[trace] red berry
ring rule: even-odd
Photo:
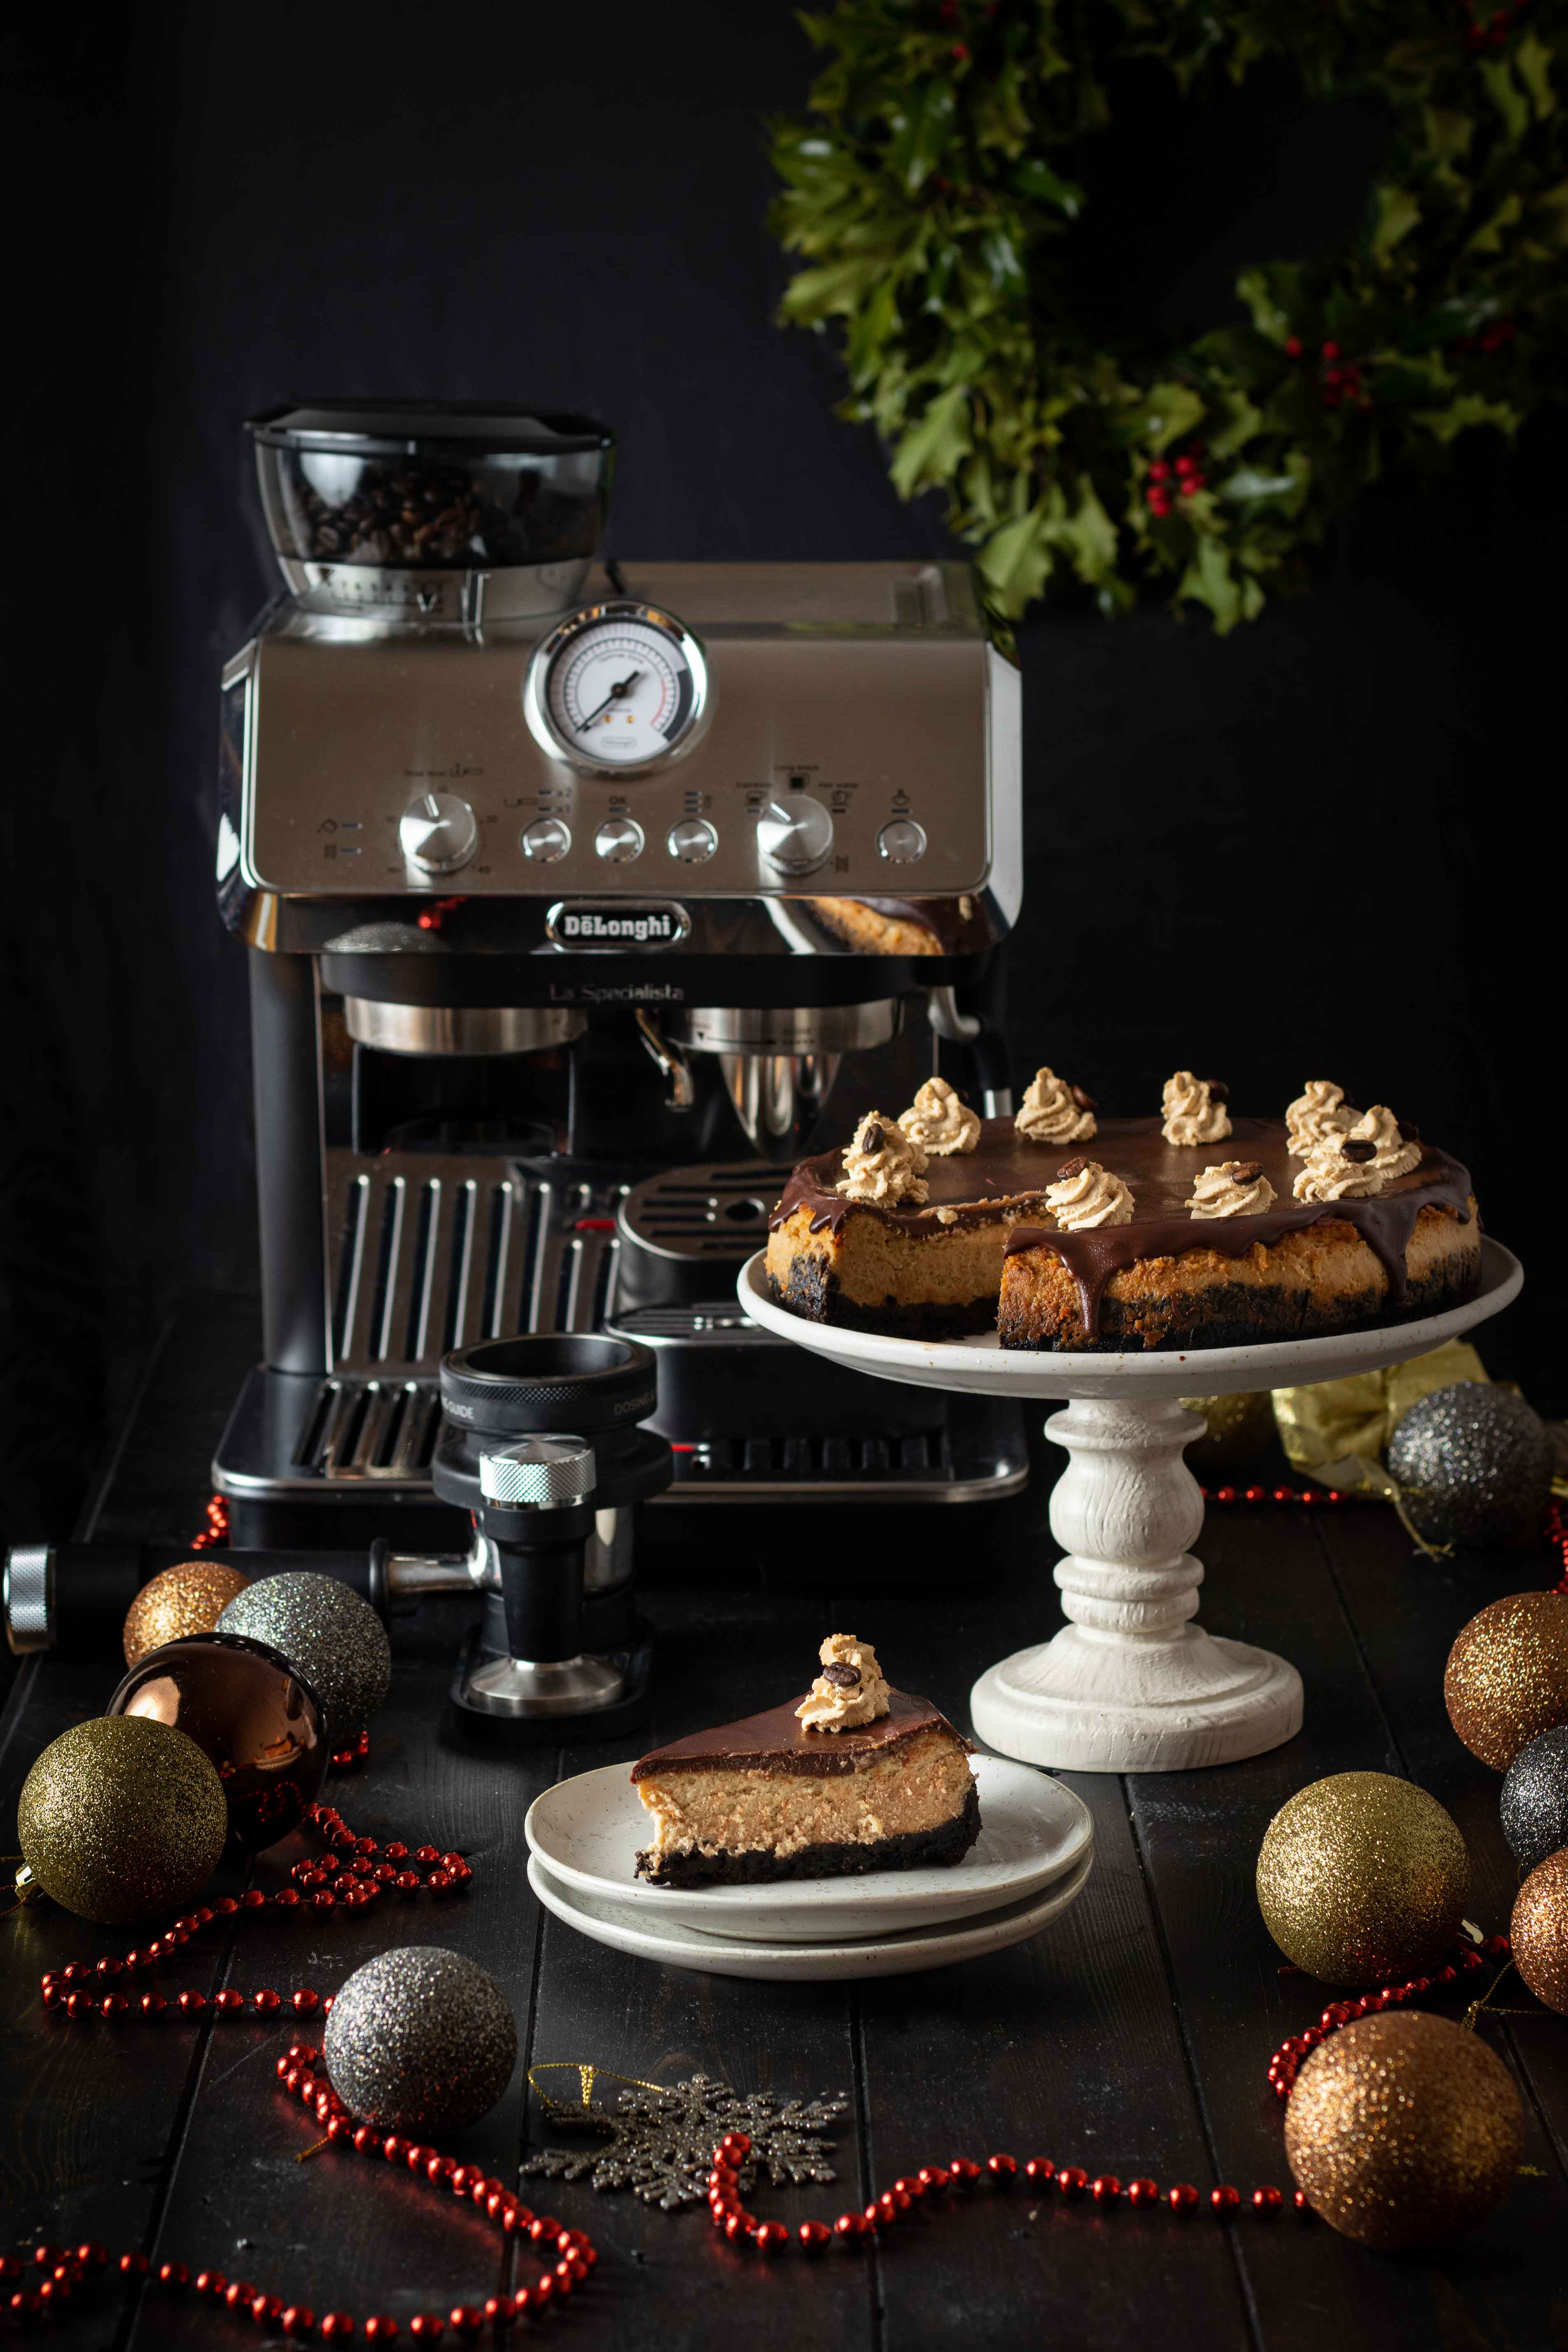
[[[1148,470],[1150,479],[1158,482],[1166,480],[1169,477],[1171,470],[1169,464],[1163,458],[1157,458],[1150,464]]]
[[[1321,355],[1324,360],[1331,362],[1341,358],[1341,348],[1336,341],[1325,341],[1321,347]]]
[[[1303,345],[1300,338],[1293,334],[1286,338],[1284,347],[1287,355],[1293,359],[1300,358],[1303,349]]]

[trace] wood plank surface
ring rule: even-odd
[[[958,1969],[879,1982],[777,1988],[655,1967],[592,1944],[542,1914],[525,1884],[522,1816],[548,1783],[799,1687],[822,1633],[845,1624],[875,1639],[890,1674],[964,1720],[973,1675],[1060,1622],[1045,1512],[1056,1450],[1037,1445],[1029,1494],[988,1512],[662,1515],[644,1524],[644,1604],[660,1633],[652,1730],[617,1746],[504,1752],[458,1745],[445,1704],[466,1604],[435,1603],[395,1626],[395,1675],[366,1774],[333,1778],[330,1794],[356,1827],[461,1847],[476,1869],[468,1895],[299,1922],[272,1910],[193,1942],[160,1986],[338,1985],[358,1962],[396,1942],[441,1942],[472,1954],[507,1990],[523,2047],[507,2098],[459,2144],[504,2179],[528,2147],[560,2139],[523,2095],[526,2062],[579,2060],[665,2082],[700,2069],[747,2088],[850,2094],[831,2189],[755,2194],[761,2212],[832,2215],[924,2162],[1000,2149],[1134,2177],[1287,2186],[1279,2109],[1263,2080],[1269,2051],[1324,2005],[1325,1989],[1281,1970],[1252,1892],[1258,1843],[1283,1798],[1329,1770],[1405,1771],[1453,1810],[1473,1853],[1472,1916],[1503,1927],[1517,1875],[1497,1827],[1498,1780],[1460,1748],[1441,1710],[1441,1666],[1457,1627],[1489,1598],[1551,1580],[1543,1552],[1424,1563],[1383,1510],[1214,1509],[1203,1533],[1205,1623],[1290,1656],[1308,1687],[1304,1732],[1274,1754],[1205,1774],[1070,1779],[1095,1815],[1096,1865],[1080,1901],[1033,1943]],[[1528,2169],[1493,2220],[1439,2255],[1389,2262],[1318,2225],[1098,2209],[1019,2186],[942,2200],[871,2247],[768,2263],[715,2241],[700,2210],[670,2216],[581,2184],[526,2183],[528,2202],[590,2230],[603,2254],[592,2288],[559,2322],[582,2347],[701,2352],[721,2343],[913,2352],[931,2342],[1059,2340],[1115,2352],[1281,2352],[1433,2344],[1446,2352],[1528,2352],[1568,2339],[1552,2256],[1568,2212],[1568,2044],[1563,2021],[1534,2012],[1487,2026],[1525,2092]],[[289,2028],[251,2021],[77,2028],[38,2008],[37,1972],[130,1941],[39,1905],[4,1921],[7,1963],[0,2053],[14,2122],[0,2148],[8,2242],[90,2238],[223,2269],[328,2308],[445,2311],[518,2274],[488,2225],[426,2187],[334,2148],[298,2164],[314,2129],[271,2076]],[[201,1301],[174,1321],[93,1511],[98,1533],[177,1541],[199,1525],[211,1450],[256,1337],[249,1301]],[[0,1725],[0,1770],[8,1803],[47,1739],[101,1706],[118,1673],[109,1658],[26,1665]],[[182,2347],[239,2340],[238,2322],[110,2284],[50,2332],[63,2347]],[[290,1841],[254,1865],[255,1884],[272,1888],[309,1842]]]

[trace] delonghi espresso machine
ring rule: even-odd
[[[1019,681],[961,564],[595,562],[609,493],[613,436],[590,420],[514,409],[325,402],[273,412],[252,422],[268,528],[288,586],[226,668],[217,886],[223,919],[249,951],[265,1343],[214,1463],[237,1545],[395,1543],[400,1552],[461,1549],[468,1529],[433,1486],[444,1357],[513,1334],[611,1334],[652,1350],[659,1380],[651,1428],[674,1449],[669,1503],[965,1501],[1008,1493],[1026,1474],[1016,1408],[871,1382],[771,1340],[742,1316],[733,1288],[793,1160],[843,1138],[872,1102],[895,1111],[936,1067],[989,1113],[1012,1108],[1000,1019],[1000,949],[1018,913],[1021,871]]]

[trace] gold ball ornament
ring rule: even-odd
[[[1333,1984],[1364,1989],[1407,1978],[1437,1960],[1459,1927],[1469,1885],[1469,1863],[1463,1839],[1452,1818],[1429,1794],[1407,1781],[1378,1772],[1352,1772],[1325,1778],[1296,1793],[1276,1815],[1265,1835],[1257,1869],[1257,1894],[1268,1930],[1289,1959],[1313,1978]]]
[[[1181,1398],[1183,1407],[1205,1416],[1206,1431],[1184,1448],[1188,1465],[1205,1469],[1251,1465],[1271,1451],[1277,1433],[1270,1391]]]
[[[1550,1854],[1524,1881],[1516,1898],[1510,1927],[1513,1963],[1526,1986],[1549,2008],[1568,2015],[1568,1849]]]
[[[1439,2244],[1479,2222],[1505,2195],[1522,2157],[1523,2127],[1520,2100],[1506,2067],[1482,2039],[1446,2019],[1410,2011],[1376,2015],[1344,2028],[1318,2048],[1302,2066],[1286,2110],[1285,2146],[1291,2174],[1314,2210],[1338,2231],[1381,2251],[1401,2252]]]
[[[1445,1671],[1444,1696],[1452,1727],[1471,1753],[1498,1771],[1506,1771],[1521,1750],[1542,1732],[1568,1719],[1568,1596],[1544,1591],[1518,1593],[1489,1604],[1466,1624],[1453,1644]]]
[[[142,1717],[90,1718],[58,1736],[37,1759],[23,1786],[17,1810],[18,1841],[36,1884],[63,1907],[89,1920],[113,1925],[182,1907],[196,1895],[216,1867],[227,1836],[227,1810],[222,1781],[209,1759],[188,1734]]]
[[[170,1567],[151,1579],[137,1594],[125,1618],[121,1638],[127,1667],[133,1667],[153,1650],[178,1639],[214,1632],[222,1611],[252,1580],[238,1571],[216,1562],[196,1559]]]

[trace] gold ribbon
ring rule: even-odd
[[[1379,1462],[1402,1418],[1423,1397],[1459,1381],[1489,1382],[1489,1376],[1473,1347],[1456,1339],[1425,1355],[1373,1371],[1331,1381],[1273,1391],[1274,1418],[1285,1453],[1295,1470],[1346,1492],[1363,1492],[1386,1497],[1387,1480]]]

